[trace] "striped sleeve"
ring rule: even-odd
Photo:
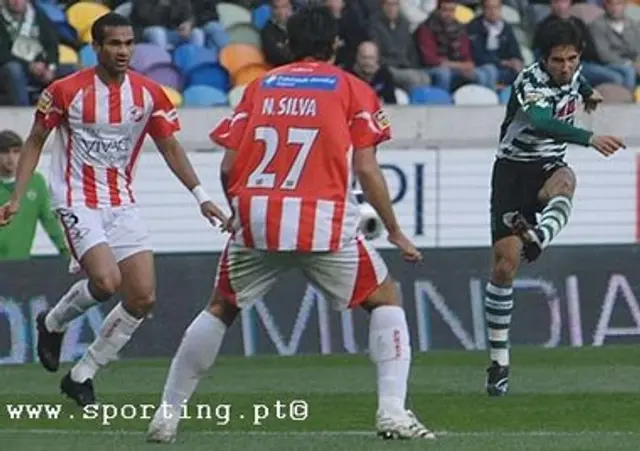
[[[148,125],[148,134],[154,139],[160,139],[172,136],[175,132],[179,131],[181,127],[177,111],[171,102],[164,90],[159,87],[154,87],[151,91],[154,105]]]

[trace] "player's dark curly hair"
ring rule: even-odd
[[[319,6],[310,6],[302,9],[290,17],[287,23],[287,27],[289,42],[289,48],[295,60],[300,60],[306,58],[314,58],[319,60],[328,61],[334,56],[335,51],[334,47],[336,39],[338,36],[338,24],[336,19],[331,13],[328,8]]]
[[[103,44],[106,37],[106,33],[105,29],[108,27],[132,27],[131,21],[126,17],[116,13],[110,12],[100,17],[92,24],[91,31],[93,42],[99,45]]]
[[[540,53],[543,59],[547,59],[551,53],[552,49],[561,46],[573,46],[581,54],[584,47],[584,38],[579,28],[571,20],[561,19],[558,18],[551,21],[541,31],[539,45]]]

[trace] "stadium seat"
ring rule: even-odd
[[[236,24],[242,23],[249,24],[252,22],[252,13],[248,10],[238,5],[232,3],[222,2],[216,5],[217,13],[218,11],[219,21],[225,29],[227,29]]]
[[[227,33],[229,38],[229,43],[239,43],[251,45],[255,46],[257,48],[261,48],[261,38],[259,32],[250,24],[236,24],[227,29]]]
[[[76,51],[72,48],[66,45],[58,45],[59,57],[59,61],[58,59],[59,64],[79,64],[79,57]]]
[[[270,5],[266,3],[256,8],[252,12],[252,23],[259,31],[266,25],[269,20],[271,16],[271,9]]]
[[[634,94],[630,91],[622,86],[616,84],[610,83],[606,83],[596,86],[595,89],[603,96],[603,103],[614,104],[630,103],[634,103]]]
[[[407,105],[411,102],[409,96],[407,92],[400,88],[395,88],[394,91],[397,105]]]
[[[576,17],[579,18],[587,24],[589,24],[601,16],[605,12],[602,8],[597,5],[589,3],[575,3],[571,8],[571,14]]]
[[[529,47],[522,45],[520,45],[520,49],[523,57],[523,61],[525,65],[527,65],[531,64],[535,61],[535,57],[534,54]]]
[[[144,74],[144,75],[162,85],[170,87],[178,91],[182,91],[184,84],[184,79],[182,74],[177,67],[170,63],[162,63],[151,66]]]
[[[94,67],[97,63],[97,57],[91,45],[86,45],[81,48],[79,53],[80,63],[83,67]]]
[[[640,87],[639,87],[635,89],[634,94],[634,99],[636,103],[640,103]]]
[[[451,95],[446,91],[439,88],[428,86],[414,87],[409,94],[411,102],[411,104],[418,105],[452,105],[453,101]]]
[[[512,27],[517,41],[520,46],[524,46],[529,47],[531,43],[531,39],[529,35],[524,29],[517,25]]]
[[[637,5],[629,2],[627,2],[626,7],[626,16],[635,22],[636,22],[640,21],[640,6]]]
[[[138,72],[145,73],[154,65],[158,64],[171,63],[172,61],[171,55],[164,49],[154,44],[140,43],[135,46],[133,56],[130,65],[132,69]]]
[[[207,107],[228,105],[228,100],[226,94],[222,91],[209,86],[199,86],[191,86],[183,92],[183,106],[192,107]]]
[[[163,91],[164,91],[174,107],[178,107],[182,106],[183,102],[183,98],[181,94],[179,92],[172,88],[167,86],[163,86]]]
[[[499,98],[496,92],[486,87],[475,84],[467,84],[457,89],[453,94],[453,100],[455,104],[460,105],[499,105]]]
[[[65,23],[67,22],[67,18],[64,11],[58,4],[54,3],[44,2],[40,1],[35,4],[47,17],[53,24]]]
[[[519,25],[521,22],[521,18],[520,14],[516,9],[512,7],[507,5],[502,5],[502,17],[505,22],[514,25]]]
[[[204,64],[214,64],[218,62],[218,52],[214,49],[206,48],[191,44],[185,44],[178,47],[173,51],[172,58],[175,65],[180,69],[182,73],[186,75],[193,69]]]
[[[246,88],[246,85],[239,85],[230,90],[228,94],[229,107],[235,108],[239,104],[242,99],[242,97]]]
[[[457,21],[463,24],[467,24],[473,19],[475,15],[472,9],[466,6],[457,3],[455,11],[455,17]]]
[[[70,25],[77,31],[80,36],[85,36],[85,32],[90,28],[94,21],[111,11],[108,7],[100,3],[87,1],[81,1],[69,7],[66,12],[67,19]],[[91,42],[85,40],[83,42]]]
[[[263,54],[260,49],[248,44],[230,44],[221,50],[219,57],[220,64],[232,75],[240,69],[245,66],[256,64],[265,64],[266,62]]]
[[[229,74],[223,67],[218,64],[208,64],[206,65],[202,65],[190,71],[187,77],[187,86],[192,86],[196,85],[213,87],[223,92],[228,92],[230,88],[230,79]]]
[[[240,69],[234,73],[232,78],[234,86],[241,85],[246,85],[252,82],[252,81],[268,72],[269,68],[267,65],[261,64],[254,64],[245,66]]]
[[[512,90],[511,86],[508,86],[501,90],[500,89],[499,95],[500,103],[504,105],[505,104],[507,104],[511,95]]]

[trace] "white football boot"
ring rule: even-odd
[[[435,434],[423,425],[411,411],[407,410],[399,414],[396,413],[392,414],[379,410],[376,416],[376,427],[378,436],[386,440],[395,440],[428,439],[432,440],[436,438]]]
[[[163,443],[170,444],[175,442],[177,434],[179,421],[180,421],[180,411],[167,404],[160,406],[156,411],[147,431],[146,441],[152,443]]]

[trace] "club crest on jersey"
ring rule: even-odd
[[[50,112],[52,107],[53,101],[52,95],[50,94],[48,90],[43,90],[40,96],[36,107],[37,111],[41,112],[41,113],[46,115]]]
[[[543,99],[544,95],[541,93],[535,92],[531,92],[533,93],[528,93],[525,97],[525,103],[535,103]]]
[[[143,114],[142,108],[141,108],[137,106],[132,106],[129,110],[128,114],[128,118],[129,122],[139,122],[142,120]]]
[[[376,124],[379,129],[383,130],[389,127],[390,125],[390,121],[386,113],[383,109],[381,109],[377,111],[372,116]]]

